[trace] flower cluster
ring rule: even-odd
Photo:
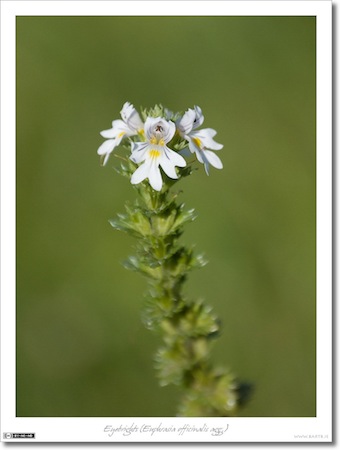
[[[144,112],[145,118],[144,122],[139,114],[132,104],[126,102],[121,111],[121,119],[112,121],[112,128],[104,130],[100,133],[106,140],[98,149],[97,153],[103,157],[103,165],[107,163],[110,155],[121,143],[123,139],[129,138],[131,145],[131,152],[130,159],[138,166],[131,177],[131,184],[138,184],[147,179],[154,190],[161,191],[163,184],[163,180],[160,167],[167,176],[172,179],[176,179],[180,176],[177,168],[184,168],[187,164],[184,156],[195,154],[198,161],[204,165],[206,173],[209,174],[209,165],[219,169],[223,168],[221,160],[212,150],[219,150],[224,146],[213,140],[217,132],[211,128],[197,129],[203,124],[204,118],[201,108],[195,105],[194,109],[189,109],[181,116],[159,108],[157,117],[153,117]]]

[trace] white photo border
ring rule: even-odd
[[[143,418],[78,417],[62,418],[16,417],[15,374],[15,146],[15,30],[16,16],[124,16],[145,16],[172,15],[174,1],[90,1],[1,1],[1,216],[2,220],[1,251],[1,440],[8,442],[12,436],[5,433],[35,433],[34,442],[253,442],[332,442],[332,64],[332,4],[330,0],[300,1],[195,1],[194,16],[316,16],[317,31],[317,416],[310,418]],[[193,1],[181,1],[181,16],[193,16]],[[19,442],[32,442],[31,438],[21,438]]]

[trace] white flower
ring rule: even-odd
[[[184,137],[190,133],[193,130],[197,128],[203,123],[204,119],[201,108],[195,105],[194,109],[188,109],[180,120],[177,121],[177,126],[181,136]]]
[[[144,129],[144,125],[137,111],[134,107],[133,105],[128,102],[126,102],[123,106],[121,113],[121,116],[130,129],[135,131],[135,134],[142,133],[140,132]]]
[[[155,118],[148,117],[145,123],[145,134],[146,142],[133,143],[132,153],[130,159],[138,164],[142,162],[145,162],[138,167],[131,177],[131,184],[138,184],[148,177],[151,187],[157,191],[162,190],[162,178],[159,166],[161,166],[163,170],[169,178],[176,179],[178,178],[175,167],[186,167],[186,160],[179,154],[167,147],[167,143],[171,140],[174,135],[176,128],[175,124],[159,117]]]
[[[181,136],[188,141],[190,152],[196,154],[198,161],[204,164],[207,175],[209,175],[209,164],[218,169],[222,169],[223,165],[219,157],[213,152],[210,150],[219,150],[223,148],[223,145],[214,141],[213,138],[216,134],[216,131],[210,128],[194,131],[203,123],[204,119],[201,108],[195,105],[194,109],[188,109],[183,116],[177,123],[177,127]]]
[[[122,120],[119,119],[112,122],[112,129],[104,130],[99,134],[107,139],[98,149],[97,152],[99,155],[104,156],[103,165],[107,163],[108,159],[114,148],[119,145],[123,138],[145,133],[144,132],[144,125],[138,113],[132,104],[126,102],[123,106],[121,113]]]

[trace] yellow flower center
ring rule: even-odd
[[[125,135],[127,133],[123,131],[119,133],[117,137],[119,138]]]
[[[193,137],[192,140],[196,146],[199,146],[197,147],[202,148],[202,143],[200,139],[196,137]]]
[[[164,146],[165,144],[164,139],[162,138],[158,139],[156,136],[154,136],[150,139],[150,143],[153,145],[157,145]]]
[[[155,149],[151,149],[149,152],[149,156],[152,158],[158,158],[161,154],[161,152],[159,150]]]

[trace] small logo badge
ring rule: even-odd
[[[6,439],[19,439],[23,438],[26,439],[35,438],[35,433],[13,433],[5,432],[7,433],[3,433],[3,438]]]

